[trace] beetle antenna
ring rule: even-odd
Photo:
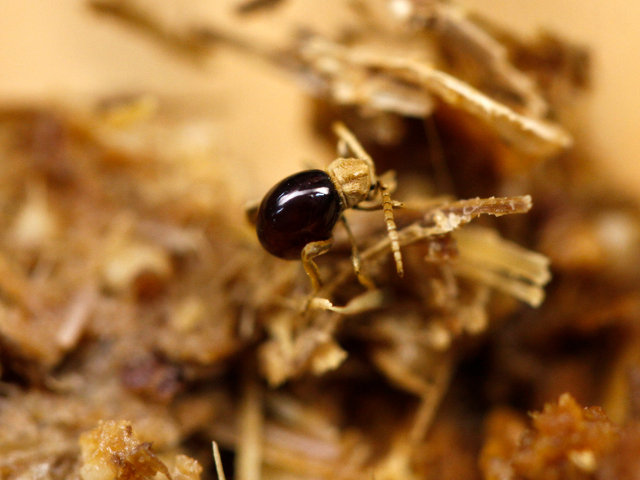
[[[387,231],[396,265],[396,269],[399,277],[403,277],[404,272],[401,252],[398,237],[397,227],[394,220],[393,211],[393,204],[391,200],[390,195],[386,186],[379,184],[382,197],[382,203]]]

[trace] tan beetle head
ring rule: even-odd
[[[372,199],[377,191],[377,179],[374,171],[369,163],[364,160],[352,158],[338,158],[329,165],[326,170],[339,193],[345,209],[350,208],[365,200]]]

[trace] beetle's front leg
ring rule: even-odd
[[[328,240],[312,242],[307,244],[303,249],[301,254],[301,258],[305,271],[311,280],[314,297],[318,293],[322,286],[322,285],[317,264],[313,260],[314,258],[325,253],[330,249],[333,239],[329,238]]]

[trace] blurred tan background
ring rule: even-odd
[[[215,121],[212,136],[218,157],[235,180],[235,190],[246,198],[257,196],[285,174],[298,169],[311,158],[327,163],[334,154],[310,137],[306,124],[300,121],[309,107],[303,94],[286,74],[264,66],[258,59],[225,49],[219,51],[203,65],[195,66],[160,48],[143,35],[91,13],[83,0],[22,0],[18,2],[0,1],[0,105],[54,103],[125,93],[150,91],[198,108],[204,116]],[[593,91],[586,101],[584,130],[579,141],[588,146],[602,166],[602,173],[640,199],[640,93],[637,88],[640,71],[640,30],[636,27],[640,16],[640,4],[623,0],[612,2],[559,0],[462,0],[462,5],[527,37],[533,36],[539,28],[550,29],[570,41],[590,45],[593,55]],[[241,36],[282,45],[291,25],[310,25],[319,30],[330,28],[327,17],[349,22],[349,14],[342,0],[288,0],[277,12],[249,18],[239,23],[232,13],[237,0],[147,0],[147,5],[169,24],[178,29],[196,25],[213,25],[231,29]]]

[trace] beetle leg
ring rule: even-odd
[[[372,211],[381,210],[385,208],[384,203],[369,204],[365,205],[361,203],[352,207],[353,210],[368,211]],[[404,203],[396,200],[391,200],[391,204],[392,208],[404,208]]]
[[[352,248],[352,262],[354,270],[360,284],[369,290],[373,290],[377,288],[376,287],[373,281],[367,276],[361,273],[361,260],[358,248],[354,237],[344,214],[342,214],[340,218],[344,226],[350,241]]]
[[[301,258],[305,271],[311,280],[313,292],[314,295],[318,293],[322,286],[320,278],[318,266],[316,264],[313,260],[316,257],[325,253],[330,249],[333,239],[331,238],[327,240],[308,243],[303,249],[301,254]]]

